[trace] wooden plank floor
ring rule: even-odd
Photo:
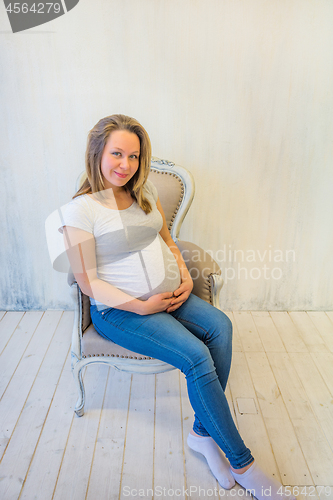
[[[87,399],[84,417],[74,417],[73,410],[77,395],[70,369],[70,341],[73,313],[69,311],[0,312],[0,500],[86,500],[101,500],[135,498],[155,499],[246,498],[244,490],[237,486],[228,492],[221,489],[209,470],[203,457],[188,449],[185,441],[193,420],[193,412],[188,400],[184,375],[177,370],[157,375],[145,375],[121,373],[102,365],[89,366],[84,375]],[[244,440],[264,470],[294,488],[300,500],[333,499],[333,314],[329,312],[227,312],[234,326],[233,363],[226,393],[233,416]]]

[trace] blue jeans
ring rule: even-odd
[[[170,313],[163,312],[154,314],[142,315],[114,308],[110,308],[99,311],[93,304],[90,309],[92,321],[97,332],[102,336],[132,351],[162,360],[178,368],[185,374],[189,399],[195,414],[193,429],[199,435],[212,437],[225,454],[233,468],[241,468],[252,462],[253,458],[250,451],[245,445],[234,423],[224,391],[226,387],[230,369],[232,350],[232,325],[229,319],[223,312],[192,294],[178,309]]]

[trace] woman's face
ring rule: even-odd
[[[127,183],[139,168],[140,141],[137,135],[126,130],[116,130],[110,134],[102,155],[101,164],[101,171],[106,189],[113,188],[114,191],[121,191],[123,186]]]

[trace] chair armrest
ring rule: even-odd
[[[79,332],[80,338],[91,323],[90,308],[90,298],[82,292],[78,284],[75,279],[74,275],[70,271],[68,274],[68,284],[70,285],[71,293],[72,298],[74,303],[75,316],[74,323],[74,330]]]
[[[80,290],[78,285],[75,281],[71,286],[71,290],[70,290],[74,305],[74,319],[72,335],[71,352],[72,364],[79,360],[82,359],[82,350],[81,346],[82,338],[82,310],[81,303]]]
[[[204,250],[195,244],[187,241],[177,240],[176,243],[180,251],[193,280],[193,293],[199,297],[215,306],[215,307],[220,308],[219,301],[219,294],[223,284],[223,280],[221,274],[221,269],[214,259]]]

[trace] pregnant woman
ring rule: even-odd
[[[165,361],[181,370],[186,377],[189,400],[195,412],[193,428],[187,439],[188,446],[205,457],[213,474],[223,488],[230,489],[236,482],[253,493],[258,500],[280,500],[284,498],[281,484],[264,474],[241,438],[232,418],[224,392],[229,375],[232,349],[232,324],[224,313],[191,293],[193,283],[180,252],[170,235],[155,186],[148,180],[151,158],[151,146],[147,132],[135,119],[122,115],[113,115],[100,120],[89,133],[86,155],[86,180],[66,209],[63,230],[66,248],[74,275],[83,292],[90,297],[92,322],[100,335],[130,350]]]

